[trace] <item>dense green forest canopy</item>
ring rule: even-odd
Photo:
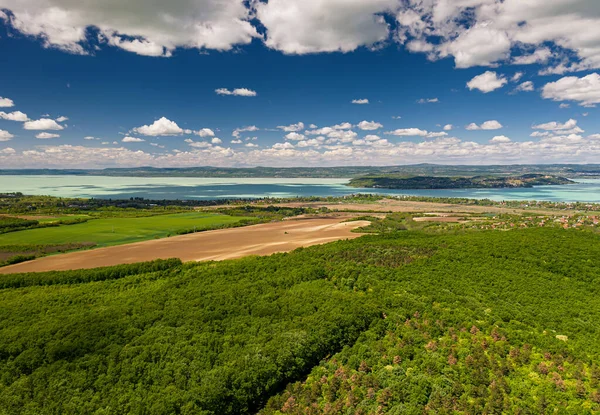
[[[388,229],[387,233],[274,255],[214,263],[182,264],[170,261],[86,271],[2,276],[0,294],[0,414],[251,414],[364,414],[379,413],[404,414],[441,413],[590,414],[600,412],[600,266],[600,245],[597,232],[548,228],[436,233]]]

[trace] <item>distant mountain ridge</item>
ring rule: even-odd
[[[209,167],[173,168],[139,167],[135,168],[77,169],[8,169],[0,170],[0,175],[59,175],[92,176],[152,177],[245,178],[353,178],[368,175],[385,175],[389,174],[409,176],[462,176],[467,177],[491,175],[504,176],[515,176],[527,174],[542,174],[572,177],[589,175],[600,176],[600,164],[577,165],[573,164],[531,165],[501,165],[479,166],[420,164],[401,166],[356,166],[334,167],[292,167],[288,168],[266,167],[232,168]]]

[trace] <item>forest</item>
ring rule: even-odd
[[[598,233],[580,229],[538,228],[475,232],[464,230],[438,232],[385,226],[386,232],[266,257],[250,257],[232,261],[181,264],[177,259],[93,270],[0,276],[0,414],[369,414],[476,413],[499,414],[591,414],[600,412],[600,248]]]

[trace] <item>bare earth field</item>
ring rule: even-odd
[[[31,261],[0,268],[0,274],[84,269],[148,261],[158,259],[179,258],[183,261],[199,261],[232,259],[252,255],[269,255],[274,253],[291,251],[297,248],[326,243],[344,239],[354,239],[362,235],[351,231],[359,227],[368,225],[369,221],[342,222],[345,217],[334,218],[291,220],[245,227],[204,232],[92,250],[69,253],[41,258]]]

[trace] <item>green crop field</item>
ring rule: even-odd
[[[100,246],[108,246],[136,242],[156,238],[161,238],[176,234],[181,231],[195,229],[199,231],[236,223],[242,220],[251,218],[238,216],[234,217],[225,215],[197,212],[136,218],[120,218],[98,219],[78,224],[56,227],[34,229],[15,232],[0,235],[0,245],[24,245],[33,244],[38,245],[92,242]]]

